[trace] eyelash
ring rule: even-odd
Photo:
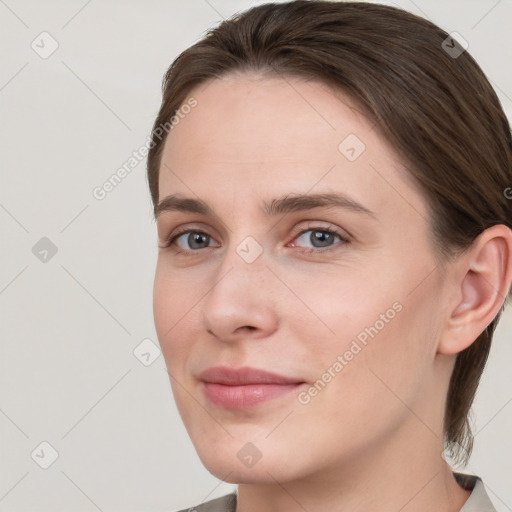
[[[302,230],[294,236],[293,241],[309,231],[327,233],[335,235],[339,238],[343,245],[350,243],[349,239],[334,229],[329,227],[309,226],[307,228]],[[160,248],[166,249],[176,245],[176,240],[184,234],[193,233],[205,235],[211,238],[209,234],[201,230],[182,228],[173,234],[167,239],[165,244]],[[338,246],[330,246],[326,248],[307,248],[299,247],[298,249],[302,252],[307,254],[329,252],[338,249]],[[190,255],[199,253],[202,249],[188,250],[174,247],[173,251],[177,254]]]

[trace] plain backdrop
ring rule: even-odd
[[[221,482],[204,469],[185,431],[174,404],[163,358],[159,353],[152,315],[152,289],[157,250],[156,235],[143,160],[101,201],[92,194],[145,143],[160,104],[162,76],[175,57],[223,19],[260,2],[245,0],[132,1],[108,0],[72,0],[68,1],[0,0],[1,69],[0,74],[0,128],[2,263],[0,270],[1,342],[0,362],[0,511],[173,511],[231,492],[233,485]],[[512,510],[512,457],[511,312],[508,307],[499,327],[474,408],[475,448],[467,472],[481,475],[499,512]],[[508,0],[457,1],[397,0],[399,6],[428,18],[449,32],[458,31],[495,87],[510,120],[512,111],[512,3]]]

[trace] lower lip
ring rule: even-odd
[[[214,383],[203,382],[203,388],[206,395],[211,402],[217,406],[229,409],[238,409],[252,407],[296,390],[301,384],[253,384],[237,386],[231,386]]]

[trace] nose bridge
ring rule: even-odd
[[[264,282],[269,281],[263,276],[269,271],[266,267],[267,262],[264,255],[263,246],[253,237],[249,235],[244,237],[241,242],[236,243],[230,242],[224,254],[217,270],[217,278],[209,295],[222,295],[226,299],[237,298],[241,305],[245,301],[257,302],[252,298],[253,292],[252,287],[257,285],[260,291],[260,296],[264,291]]]
[[[222,339],[228,339],[239,327],[251,327],[266,331],[273,328],[275,324],[275,310],[272,306],[272,294],[268,287],[271,286],[267,262],[262,245],[251,235],[243,237],[240,242],[231,243],[223,255],[217,269],[215,280],[205,299],[203,310],[203,315],[206,328]]]

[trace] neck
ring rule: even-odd
[[[333,467],[327,467],[296,480],[279,480],[278,473],[269,468],[269,473],[274,475],[268,483],[250,484],[238,484],[237,512],[254,512],[264,510],[271,512],[295,512],[299,511],[316,512],[328,510],[335,512],[381,512],[386,509],[404,512],[458,512],[469,497],[471,491],[466,491],[457,484],[450,468],[441,456],[443,447],[441,439],[414,418],[408,429],[397,431],[395,436],[378,450],[373,447],[365,453],[359,453],[356,460],[351,460]]]

